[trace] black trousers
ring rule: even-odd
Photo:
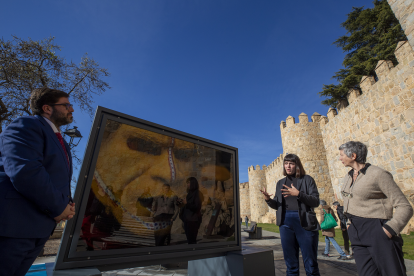
[[[171,239],[171,231],[172,225],[160,230],[156,230],[154,231],[155,243],[156,246],[161,246],[168,245]],[[172,214],[161,214],[155,217],[154,216],[154,221],[157,222],[164,222],[162,221],[170,222],[173,216]]]
[[[358,275],[369,276],[406,276],[406,270],[402,250],[403,242],[402,238],[398,236],[390,238],[386,235],[382,227],[387,220],[375,219],[370,218],[352,217],[352,224],[348,227],[348,232],[351,242],[357,267]]]
[[[27,272],[39,254],[49,237],[45,238],[16,238],[4,237],[0,236],[0,276],[24,276]]]
[[[184,228],[187,239],[188,244],[196,244],[197,242],[197,236],[200,225],[200,222],[196,221],[187,221],[189,222],[184,222]]]
[[[344,250],[347,255],[349,255],[350,254],[349,249],[349,237],[348,232],[347,230],[343,231],[342,229],[342,234],[344,242],[344,249],[346,250]]]

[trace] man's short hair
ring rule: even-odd
[[[337,201],[336,201],[332,203],[334,204],[332,205],[336,206],[340,206],[340,203]]]
[[[41,115],[44,113],[42,107],[45,105],[49,105],[54,104],[58,102],[60,98],[64,97],[69,98],[69,94],[65,92],[58,90],[52,89],[45,87],[42,88],[34,89],[31,94],[30,101],[30,105],[33,115]]]

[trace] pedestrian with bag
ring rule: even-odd
[[[320,212],[320,222],[322,230],[322,235],[325,236],[325,242],[326,244],[324,253],[322,255],[326,257],[330,257],[329,253],[330,249],[330,243],[332,243],[334,247],[340,255],[339,260],[351,260],[352,258],[344,252],[338,244],[335,239],[335,228],[337,225],[337,218],[334,213],[332,209],[328,206],[325,200],[320,200],[320,205],[322,205]]]
[[[400,233],[409,221],[413,214],[413,209],[406,197],[395,182],[391,173],[379,167],[366,163],[367,153],[367,146],[360,142],[351,141],[339,146],[339,158],[343,165],[352,168],[345,177],[345,181],[341,193],[344,200],[344,213],[347,218],[347,227],[356,263],[358,275],[371,276],[383,275],[406,276],[406,269],[402,250],[403,240]]]
[[[350,254],[349,245],[349,237],[348,232],[346,226],[346,217],[343,212],[343,206],[340,206],[340,204],[337,200],[333,203],[333,207],[336,209],[338,217],[339,218],[341,231],[344,242],[344,251],[346,255],[354,255],[352,254],[354,253]]]
[[[285,177],[277,182],[275,196],[272,200],[270,195],[264,187],[261,191],[268,206],[276,210],[277,224],[279,227],[283,252],[287,269],[286,274],[287,276],[299,275],[299,249],[301,249],[302,256],[307,276],[313,275],[320,276],[317,259],[318,240],[320,227],[313,209],[319,206],[319,193],[315,181],[311,176],[307,175],[298,156],[294,154],[288,154],[284,157],[283,166],[283,173]]]

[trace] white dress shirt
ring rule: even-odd
[[[49,120],[49,119],[43,116],[42,116],[51,127],[55,134],[56,133],[60,133],[60,132],[57,128],[54,123]]]

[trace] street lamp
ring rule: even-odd
[[[69,146],[71,149],[79,144],[80,141],[82,137],[81,133],[79,131],[75,125],[73,129],[70,129],[64,132],[64,134],[68,135],[70,138]],[[75,145],[73,142],[74,138],[80,138]]]

